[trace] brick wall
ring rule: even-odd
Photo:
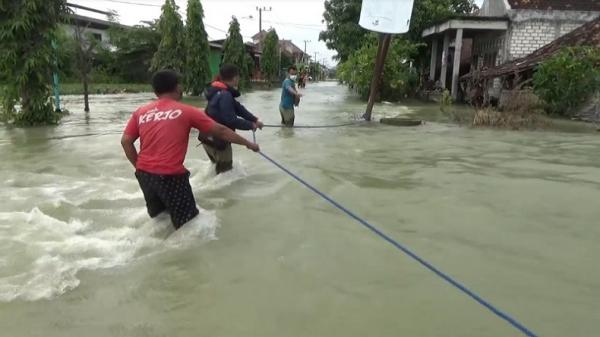
[[[528,55],[539,48],[568,33],[585,23],[593,20],[599,17],[600,11],[545,10],[524,10],[518,9],[508,11],[507,15],[510,21],[509,35],[507,46],[508,53],[506,53],[507,61]]]
[[[576,23],[565,23],[561,25],[560,30],[560,34],[561,36],[571,32],[572,31],[579,27],[582,24]]]
[[[519,58],[528,55],[559,37],[560,29],[561,24],[548,21],[536,20],[532,20],[518,23],[513,23],[511,27],[510,52],[510,59]]]

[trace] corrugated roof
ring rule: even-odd
[[[69,22],[73,24],[78,24],[84,27],[94,28],[97,29],[106,30],[111,27],[130,28],[130,27],[119,23],[80,15],[76,14],[70,14],[69,17]]]
[[[584,11],[600,11],[600,0],[508,0],[509,3],[512,9],[522,9],[545,10],[561,10]]]
[[[559,52],[563,47],[586,46],[593,46],[600,47],[600,18],[599,18],[582,26],[539,49],[526,57],[520,58],[493,68],[483,70],[478,73],[478,77],[482,79],[489,78],[493,78],[524,71],[533,68],[548,58]],[[470,77],[474,74],[471,73],[464,76],[466,78]]]

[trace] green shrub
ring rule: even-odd
[[[571,116],[576,112],[575,110],[593,96],[600,88],[600,48],[588,47],[577,47],[573,48],[565,48],[559,53],[538,66],[533,78],[534,91],[537,96],[544,101],[546,110],[550,113],[565,116]]]
[[[451,95],[449,89],[448,91],[447,89],[443,91],[440,101],[440,110],[443,112],[447,112],[452,105],[454,103]]]
[[[383,82],[380,87],[381,99],[388,100],[398,100],[412,94],[417,87],[418,76],[415,70],[409,66],[411,60],[419,46],[401,38],[392,41],[386,61],[383,73]],[[347,61],[340,64],[337,70],[337,75],[339,79],[347,84],[358,92],[363,99],[368,98],[371,83],[373,76],[377,51],[377,42],[375,38],[371,38],[364,46],[355,53],[351,55]]]

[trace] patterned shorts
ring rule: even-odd
[[[189,181],[189,172],[178,175],[157,175],[141,171],[137,171],[135,175],[138,181],[146,202],[148,213],[153,218],[166,211],[170,214],[172,223],[177,230],[190,220],[199,214]]]

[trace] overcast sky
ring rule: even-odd
[[[236,16],[240,22],[242,34],[246,41],[259,30],[257,6],[271,8],[271,11],[263,12],[263,30],[272,27],[276,29],[281,39],[291,39],[295,44],[304,50],[304,40],[308,40],[306,51],[314,57],[317,51],[317,59],[331,65],[335,63],[330,59],[336,52],[327,49],[324,43],[318,41],[319,32],[326,26],[321,22],[324,9],[324,0],[201,0],[205,13],[204,22],[210,39],[221,39],[225,37],[232,16]],[[141,21],[157,19],[160,15],[160,8],[165,0],[69,0],[69,2],[102,10],[114,10],[118,12],[120,22],[127,25],[137,24]],[[176,0],[184,21],[187,4],[187,0]],[[100,15],[82,11],[77,12],[82,15],[103,18]],[[484,0],[475,0],[479,5]]]

